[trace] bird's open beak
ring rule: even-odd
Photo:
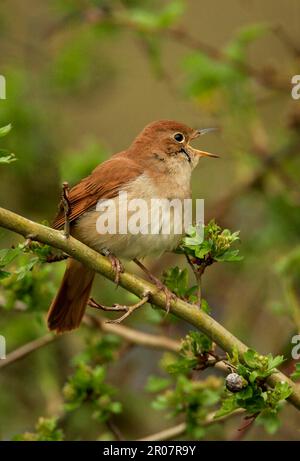
[[[196,149],[190,146],[189,147],[190,151],[191,150],[193,154],[198,156],[201,157],[206,157],[219,158],[219,155]],[[202,129],[196,129],[191,138],[191,140],[195,139],[209,132],[215,131],[218,129],[214,128],[206,128]]]

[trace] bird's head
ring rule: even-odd
[[[136,139],[133,145],[143,152],[146,152],[151,155],[156,155],[159,160],[168,161],[168,157],[176,158],[180,162],[187,162],[193,169],[196,165],[201,157],[211,157],[215,158],[219,155],[208,153],[208,152],[196,149],[190,145],[191,142],[200,136],[214,130],[213,128],[195,129],[191,128],[184,124],[175,121],[165,120],[153,122],[146,126]]]

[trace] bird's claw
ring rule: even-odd
[[[137,309],[145,304],[149,301],[150,297],[150,293],[146,292],[144,295],[137,303],[130,305],[113,304],[113,306],[106,306],[101,304],[97,302],[92,298],[89,300],[88,305],[92,307],[106,311],[114,312],[116,311],[121,312],[125,312],[122,316],[114,320],[107,320],[106,323],[115,323],[119,324],[135,311]]]
[[[166,299],[166,316],[169,313],[172,301],[176,301],[177,297],[174,293],[169,290],[163,282],[152,274],[136,257],[134,261],[143,271],[147,275],[149,279],[158,289],[158,291],[162,291],[165,295]]]
[[[120,274],[124,272],[124,268],[121,262],[117,257],[112,254],[109,254],[108,256],[111,262],[113,270],[115,274],[115,282],[117,287],[118,287],[120,280]]]
[[[171,303],[177,299],[176,295],[165,286],[160,280],[153,276],[154,277],[150,280],[154,283],[158,290],[163,292],[166,298],[166,315],[168,315],[170,311]]]
[[[118,287],[120,280],[120,274],[124,272],[124,268],[120,260],[113,254],[107,249],[103,249],[102,253],[103,255],[108,257],[111,263],[113,271],[114,271],[115,275],[115,279],[116,287]]]

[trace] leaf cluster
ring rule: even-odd
[[[16,159],[15,155],[8,150],[6,149],[2,149],[1,147],[0,152],[0,165],[3,164],[8,164],[16,160]],[[5,136],[10,132],[12,127],[11,124],[1,127],[0,128],[0,138]]]
[[[205,267],[215,262],[230,262],[239,261],[243,258],[239,254],[239,250],[232,248],[233,244],[239,241],[239,231],[233,233],[228,229],[223,229],[212,220],[203,229],[196,226],[191,226],[179,249],[181,251],[188,255],[194,265]]]
[[[259,416],[258,420],[261,424],[265,424],[266,430],[271,431],[279,427],[278,413],[281,407],[282,402],[288,398],[291,393],[291,387],[286,383],[277,383],[273,389],[266,385],[266,378],[276,372],[276,368],[283,363],[285,357],[281,356],[274,357],[270,354],[266,356],[259,355],[256,351],[249,349],[243,355],[241,362],[236,351],[233,351],[233,355],[228,357],[228,362],[245,381],[247,383],[245,387],[238,392],[232,393],[227,388],[224,392],[224,396],[221,407],[216,414],[216,417],[227,415],[240,408],[245,409],[248,414],[257,417]],[[275,426],[275,418],[277,422]]]
[[[58,428],[57,423],[57,418],[48,418],[40,417],[37,423],[35,428],[35,432],[26,432],[22,434],[15,436],[13,440],[18,441],[64,441],[64,435],[62,430]]]
[[[187,432],[195,438],[200,438],[204,436],[206,432],[204,427],[206,418],[208,414],[220,400],[222,392],[222,380],[212,376],[202,381],[194,381],[183,375],[177,376],[174,388],[168,388],[162,393],[158,395],[152,403],[153,409],[167,411],[170,418],[183,414],[187,423]],[[148,391],[155,392],[160,391],[167,387],[171,382],[163,378],[150,377],[146,388]]]
[[[106,376],[106,371],[105,367],[100,365],[93,367],[84,363],[79,363],[77,366],[75,371],[63,388],[63,393],[66,403],[64,408],[68,411],[72,411],[78,408],[85,402],[90,402],[94,409],[93,417],[100,422],[104,422],[108,420],[112,414],[119,414],[122,410],[121,403],[113,399],[116,392],[114,388],[105,382]]]
[[[169,373],[174,374],[187,374],[194,370],[200,370],[204,369],[209,366],[209,353],[213,348],[213,344],[210,338],[209,338],[204,334],[197,331],[191,331],[185,338],[182,342],[180,353],[180,357],[175,361],[169,364],[166,368]]]

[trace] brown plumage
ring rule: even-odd
[[[131,180],[142,174],[142,167],[133,160],[128,157],[128,153],[126,151],[115,155],[115,156],[101,164],[93,171],[91,175],[85,178],[71,189],[69,195],[69,199],[71,206],[71,213],[69,218],[70,222],[74,221],[81,215],[96,204],[100,198],[104,198],[108,199],[116,196],[123,185],[127,183]],[[53,223],[53,226],[56,230],[62,228],[65,220],[63,208],[61,208]]]
[[[96,205],[100,199],[114,199],[120,191],[126,191],[129,198],[143,198],[148,201],[153,197],[182,199],[190,197],[190,178],[192,169],[196,166],[201,156],[214,156],[205,152],[196,150],[189,145],[190,141],[202,134],[200,130],[194,130],[181,123],[170,121],[159,121],[146,126],[128,149],[115,155],[110,159],[101,164],[86,178],[73,187],[69,192],[71,233],[75,237],[100,252],[104,249],[108,249],[116,256],[130,259],[142,257],[152,253],[157,253],[174,248],[178,243],[180,236],[176,235],[165,236],[157,235],[119,235],[99,235],[96,230],[96,221],[99,214],[96,210]],[[59,332],[71,330],[79,326],[88,300],[95,273],[76,261],[70,258],[60,288],[50,307],[48,317],[48,325],[50,329]],[[62,207],[54,221],[53,227],[60,230],[63,226],[65,219]],[[183,140],[179,142],[175,138],[175,134],[182,134]]]
[[[71,258],[67,262],[67,266],[59,290],[50,307],[48,315],[48,326],[50,330],[56,330],[57,332],[61,332],[77,328],[80,324],[85,311],[85,308],[88,301],[94,278],[95,272],[89,269],[79,262]]]

